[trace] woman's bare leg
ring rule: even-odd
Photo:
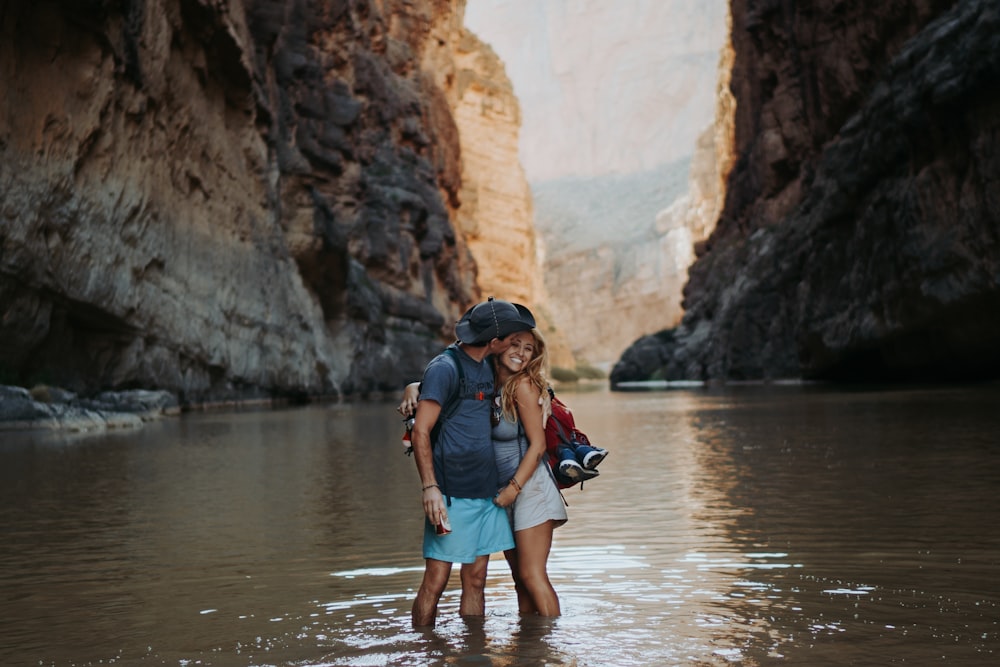
[[[518,603],[519,612],[524,615],[536,614],[538,611],[530,594],[527,590],[521,578],[519,567],[519,563],[516,549],[510,549],[503,552],[510,569],[515,587]]]
[[[560,616],[560,607],[558,597],[547,575],[547,560],[550,552],[554,527],[554,522],[550,520],[542,524],[515,532],[518,570],[521,582],[531,597],[538,614],[545,616]]]

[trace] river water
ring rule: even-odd
[[[95,436],[0,432],[0,665],[769,665],[999,664],[1000,640],[1000,386],[851,390],[804,386],[737,387],[623,394],[600,390],[562,394],[592,440],[611,449],[598,478],[566,492],[571,521],[557,531],[549,569],[564,609],[559,619],[519,618],[508,568],[502,559],[491,561],[485,620],[469,624],[458,616],[457,567],[433,632],[414,632],[408,610],[421,576],[419,486],[412,460],[401,454],[401,425],[390,403],[319,405],[295,409],[188,415],[149,424],[143,430]]]

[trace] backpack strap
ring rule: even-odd
[[[438,435],[444,423],[456,414],[461,405],[462,397],[462,389],[465,384],[465,378],[462,366],[453,347],[447,347],[442,354],[451,359],[458,373],[458,384],[455,391],[447,400],[431,433],[431,446],[433,450]],[[442,484],[447,490],[446,466],[442,463]],[[446,495],[447,506],[451,507],[451,495]],[[445,452],[442,450],[442,460]]]
[[[447,399],[442,407],[438,420],[431,432],[431,444],[432,450],[437,436],[444,421],[453,417],[459,408],[461,400],[461,390],[464,383],[464,372],[462,366],[457,357],[453,348],[450,347],[443,350],[442,354],[447,357],[451,358],[456,368],[459,379],[458,387],[454,393]],[[407,456],[412,455],[412,446],[404,452]]]
[[[553,415],[548,418],[554,422],[559,438],[565,443],[569,445],[576,445],[576,440],[571,430],[569,434],[564,430],[564,426],[560,420]]]
[[[453,347],[448,347],[442,353],[451,359],[457,370],[459,382],[455,392],[448,400],[446,406],[442,406],[442,413],[446,419],[452,418],[460,407],[461,401],[462,388],[465,383],[464,371],[461,363]],[[441,416],[437,422],[441,424]]]
[[[544,466],[549,476],[565,506],[568,508],[569,504],[561,490],[558,482],[550,464],[548,454],[543,454],[537,465]],[[521,447],[522,443],[521,439],[523,434],[527,440],[526,433],[523,428],[518,414],[517,427],[517,435],[520,454],[522,460],[526,454],[526,449]],[[552,391],[550,387],[549,391]]]

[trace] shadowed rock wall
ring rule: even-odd
[[[453,221],[462,202],[462,159],[453,109],[458,84],[454,56],[462,39],[461,1],[257,0],[11,0],[0,7],[0,329],[0,380],[18,384],[45,382],[84,392],[106,387],[167,387],[189,402],[280,395],[359,393],[402,387],[451,336],[453,322],[479,296],[475,262]]]
[[[1000,371],[1000,157],[1000,7],[990,0],[869,3],[847,0],[786,3],[769,0],[732,0],[734,64],[731,86],[736,100],[735,149],[737,161],[729,179],[723,214],[693,269],[685,293],[686,314],[679,328],[637,341],[616,365],[611,382],[653,377],[669,379],[751,379],[793,377],[860,379],[899,379],[996,377]]]

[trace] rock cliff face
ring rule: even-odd
[[[713,230],[723,203],[725,179],[732,167],[733,100],[728,88],[733,51],[726,45],[721,50],[715,99],[717,122],[704,130],[695,145],[693,157],[652,173],[654,187],[642,187],[638,178],[607,178],[537,186],[540,213],[537,222],[544,239],[551,242],[545,263],[547,288],[559,297],[548,301],[554,318],[566,332],[576,356],[608,369],[630,342],[652,331],[677,325],[683,316],[682,293],[696,250]],[[599,232],[583,229],[592,219],[605,223]],[[658,211],[663,202],[673,203]]]
[[[456,219],[479,171],[463,159],[454,107],[461,105],[467,77],[459,64],[470,36],[461,28],[462,2],[248,0],[8,1],[0,9],[0,210],[0,374],[11,383],[50,382],[83,392],[112,387],[163,387],[179,393],[184,401],[399,389],[450,336],[454,321],[479,294],[475,262]]]
[[[456,61],[458,76],[455,88],[455,117],[461,141],[463,176],[461,194],[462,206],[458,213],[458,223],[475,257],[489,258],[489,262],[480,262],[478,278],[483,290],[506,299],[522,303],[533,303],[535,294],[542,282],[537,266],[530,191],[518,158],[518,141],[521,118],[517,99],[500,61],[489,47],[466,30],[459,45]]]
[[[693,268],[685,293],[686,316],[678,329],[639,340],[615,366],[612,382],[655,377],[669,379],[753,379],[789,377],[891,379],[996,377],[1000,370],[1000,200],[1000,7],[991,0],[870,3],[848,0],[781,3],[765,0],[732,1],[734,62],[731,86],[735,97],[735,166],[729,178],[725,206],[716,229]]]
[[[681,293],[693,255],[692,245],[714,225],[718,205],[705,188],[698,189],[710,171],[708,186],[719,194],[711,146],[696,148],[699,135],[711,122],[714,99],[712,86],[725,36],[726,0],[629,0],[589,2],[570,0],[476,0],[467,10],[467,24],[493,46],[504,61],[524,110],[521,153],[535,199],[536,225],[544,245],[544,266],[549,309],[577,359],[607,368],[639,336],[679,322]],[[687,189],[690,164],[693,189]]]
[[[478,266],[478,284],[483,293],[531,306],[537,322],[545,337],[551,365],[573,366],[573,357],[563,332],[555,327],[547,306],[548,300],[540,250],[537,244],[531,192],[519,159],[519,141],[522,119],[520,106],[503,64],[491,47],[467,30],[463,30],[457,43],[454,58],[455,77],[441,84],[448,90],[460,139],[462,162],[461,208],[457,212],[457,223]]]
[[[546,246],[545,260],[547,289],[557,297],[550,300],[552,316],[566,332],[574,357],[607,370],[631,341],[644,334],[677,324],[682,314],[680,303],[688,267],[694,258],[694,193],[689,191],[688,171],[703,166],[700,160],[684,160],[645,175],[613,178],[573,179],[538,186],[538,227]],[[602,230],[586,230],[587,223],[598,220],[605,222]],[[676,201],[668,210],[659,211],[663,202]]]
[[[516,91],[525,117],[521,155],[531,185],[569,177],[583,178],[644,172],[691,156],[695,139],[711,120],[713,87],[705,79],[714,75],[720,46],[725,39],[726,0],[473,0],[466,11],[466,24],[501,56]]]

